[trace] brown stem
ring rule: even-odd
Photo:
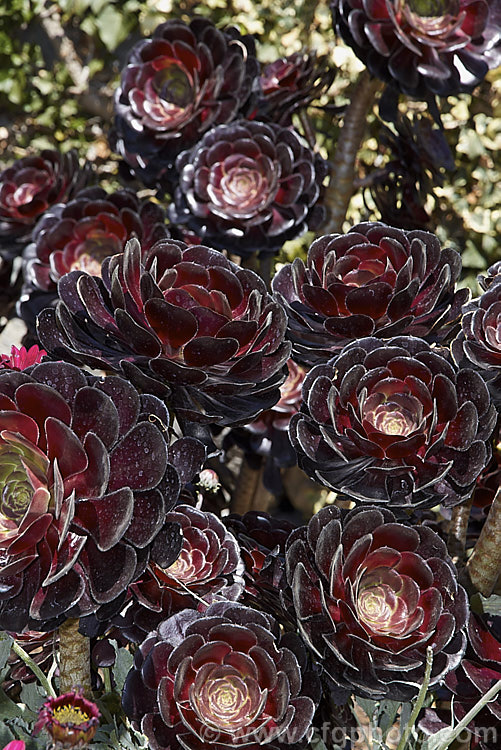
[[[365,131],[367,115],[373,104],[375,95],[382,85],[380,81],[371,77],[366,69],[360,75],[344,118],[343,126],[340,132],[333,161],[329,185],[326,190],[324,202],[328,213],[328,219],[323,229],[324,233],[334,233],[342,231],[342,227],[353,191],[354,187],[356,157]]]
[[[488,516],[485,522],[473,552],[466,566],[471,582],[476,589],[486,597],[490,596],[501,573],[501,486],[497,491]]]
[[[75,688],[82,688],[85,695],[91,696],[90,657],[90,639],[78,633],[79,619],[69,619],[62,624],[59,629],[60,686],[60,694],[65,693]]]
[[[468,525],[473,499],[473,494],[470,499],[464,503],[453,508],[450,522],[449,523],[447,544],[449,553],[454,562],[458,565],[462,565],[464,561],[466,546],[466,537]]]
[[[251,510],[267,511],[274,496],[263,486],[262,479],[264,464],[262,461],[255,466],[251,465],[244,455],[242,462],[234,493],[231,502],[231,511],[242,515]]]

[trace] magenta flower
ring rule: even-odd
[[[84,698],[81,691],[73,690],[56,698],[49,698],[40,709],[39,716],[33,731],[35,736],[44,728],[51,736],[55,747],[59,750],[66,748],[85,748],[93,738],[99,724],[100,714],[96,704]]]

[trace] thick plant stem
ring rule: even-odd
[[[464,562],[466,546],[466,537],[468,525],[473,499],[473,494],[471,498],[464,503],[457,506],[452,509],[451,519],[449,524],[447,545],[449,553],[455,564],[461,566]]]
[[[69,619],[60,626],[59,631],[60,677],[60,694],[65,693],[75,688],[81,688],[86,696],[92,696],[90,670],[90,640],[78,632],[79,619]]]
[[[342,227],[353,191],[354,187],[356,157],[366,128],[366,121],[367,115],[374,102],[375,94],[382,85],[380,81],[371,77],[366,69],[360,75],[351,99],[351,102],[346,111],[342,128],[340,132],[333,161],[329,185],[326,191],[324,201],[328,214],[326,225],[322,229],[325,234],[341,232]]]
[[[490,596],[501,573],[501,486],[497,491],[490,510],[472,554],[466,566],[471,582],[476,589],[486,597]]]
[[[231,503],[231,511],[242,515],[251,510],[267,511],[274,496],[263,486],[262,477],[264,467],[262,462],[256,466],[251,465],[244,455],[242,462],[239,475]]]

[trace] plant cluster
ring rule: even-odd
[[[501,634],[499,605],[501,558],[501,261],[483,270],[475,298],[461,284],[462,254],[429,231],[424,201],[452,159],[441,132],[440,97],[473,90],[501,60],[501,2],[479,0],[342,0],[330,3],[334,27],[367,66],[344,112],[333,161],[329,163],[310,114],[312,103],[328,98],[336,71],[329,57],[305,50],[263,64],[253,35],[195,14],[189,19],[169,18],[129,48],[115,95],[110,143],[119,165],[116,190],[74,152],[47,150],[17,159],[0,174],[0,274],[6,285],[0,313],[25,325],[25,338],[0,356],[0,710],[6,709],[0,739],[6,750],[79,747],[169,750],[258,750],[342,750],[368,732],[367,747],[389,748],[391,730],[398,728],[397,750],[446,750],[465,729],[471,749],[494,750],[501,741]],[[380,113],[395,125],[381,132],[397,157],[372,185],[380,213],[343,231],[343,219],[354,185],[354,163],[369,106],[382,87]],[[285,242],[316,231],[305,256],[276,263]],[[435,119],[400,117],[397,104],[405,95],[424,101]]]

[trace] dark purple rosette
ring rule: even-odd
[[[461,257],[450,247],[442,248],[436,235],[420,230],[406,231],[391,227],[379,222],[367,222],[355,226],[346,234],[327,235],[315,240],[309,249],[306,264],[299,258],[281,268],[273,279],[272,287],[276,297],[284,306],[289,318],[288,335],[293,344],[294,359],[309,366],[326,361],[351,341],[368,335],[386,338],[402,334],[422,337],[433,342],[453,335],[459,324],[462,305],[468,300],[469,292],[465,288],[456,292],[455,285],[461,270]]]
[[[448,675],[445,682],[454,695],[453,708],[456,721],[461,721],[475,704],[481,699],[494,683],[501,680],[501,616],[480,616],[471,611],[468,627],[468,647],[465,657],[456,671]],[[481,741],[486,728],[498,727],[501,720],[501,697],[498,693],[496,698],[487,704],[468,727]]]
[[[398,522],[390,511],[376,508],[358,509],[345,513],[334,506],[327,506],[313,517],[308,524],[290,535],[286,550],[287,573],[301,633],[332,679],[347,695],[351,693],[376,700],[386,699],[408,701],[418,694],[425,672],[428,647],[433,652],[430,688],[439,685],[447,673],[456,668],[461,661],[466,645],[465,628],[468,615],[468,602],[464,589],[458,584],[456,570],[447,553],[445,544],[435,532],[424,526],[411,527]]]
[[[81,270],[93,275],[100,275],[101,265],[106,257],[123,252],[126,242],[134,236],[141,242],[143,252],[148,250],[155,242],[168,236],[164,210],[158,204],[148,200],[140,200],[132,190],[121,190],[108,194],[103,188],[93,187],[82,191],[71,201],[66,204],[59,204],[46,212],[33,233],[33,241],[26,249],[24,256],[27,262],[26,277],[33,286],[47,291],[56,289],[57,281],[65,274],[73,270]]]
[[[178,555],[181,541],[178,526],[164,522],[166,513],[178,498],[182,476],[193,471],[189,458],[200,445],[194,438],[184,438],[169,447],[160,424],[168,424],[168,412],[160,399],[140,394],[127,381],[113,376],[101,380],[68,363],[43,361],[26,372],[0,372],[0,627],[20,633],[26,626],[40,630],[55,627],[66,618],[98,613],[103,606],[123,600],[125,589],[146,569],[152,547],[163,551],[163,562],[167,567]]]
[[[242,602],[266,611],[288,627],[295,627],[290,615],[290,611],[285,573],[285,547],[289,536],[296,526],[286,519],[275,517],[263,511],[249,511],[242,516],[233,512],[224,518],[224,523],[238,539],[245,568],[245,590]]]
[[[263,745],[294,744],[304,739],[311,725],[315,710],[317,685],[314,673],[307,670],[306,651],[296,633],[281,635],[276,621],[270,616],[239,604],[216,603],[204,615],[192,610],[185,610],[163,622],[150,634],[137,651],[133,667],[126,680],[123,693],[123,706],[127,715],[146,736],[153,750],[175,749],[198,750],[209,747],[221,749],[244,746],[254,750]]]
[[[489,69],[497,67],[501,59],[500,36],[501,4],[498,0],[385,0],[331,0],[334,22],[340,35],[367,67],[371,74],[407,95],[425,99],[432,95],[447,96],[471,90],[483,80]]]
[[[75,270],[59,280],[60,300],[56,310],[43,310],[38,319],[38,333],[47,350],[62,358],[103,369],[122,373],[143,390],[163,397],[171,393],[171,405],[181,419],[230,424],[247,421],[279,399],[290,347],[285,341],[286,318],[283,309],[270,296],[263,281],[251,271],[236,266],[219,252],[200,245],[188,247],[180,241],[165,240],[158,243],[142,258],[139,241],[130,240],[123,254],[104,260],[101,279]]]
[[[33,228],[40,217],[52,206],[57,203],[66,202],[89,182],[89,169],[80,169],[77,153],[73,151],[63,154],[53,150],[43,150],[39,155],[25,156],[0,173],[0,254],[7,258],[20,253],[30,237]]]
[[[251,105],[259,74],[259,65],[255,56],[255,45],[251,36],[241,36],[236,29],[218,30],[210,20],[196,16],[188,25],[177,18],[157,26],[151,38],[140,40],[131,50],[115,96],[115,131],[113,136],[114,146],[136,175],[148,185],[152,185],[160,179],[168,182],[178,153],[194,144],[206,130],[218,124],[227,122],[247,113]]]
[[[330,64],[327,55],[318,56],[315,51],[296,52],[267,64],[262,69],[260,77],[261,89],[255,115],[257,120],[274,122],[283,126],[290,126],[292,122],[292,114],[308,107],[313,100],[317,99],[330,88],[336,74],[336,69]]]
[[[174,192],[174,202],[169,208],[171,222],[185,225],[211,246],[244,256],[257,252],[262,253],[276,253],[284,242],[318,226],[324,218],[324,210],[319,201],[327,168],[326,163],[319,154],[313,152],[298,133],[292,129],[255,121],[241,120],[211,129],[195,146],[178,157],[179,183]]]
[[[434,187],[443,185],[443,175],[445,170],[455,170],[454,159],[442,129],[434,127],[432,117],[415,115],[412,119],[406,116],[399,117],[394,124],[394,129],[381,125],[378,134],[378,147],[386,154],[388,160],[383,167],[371,168],[364,181],[368,186],[368,191],[378,210],[384,223],[407,230],[426,229],[432,223],[425,206],[429,195],[434,195]]]
[[[452,350],[456,360],[460,363],[475,367],[483,376],[487,382],[492,395],[496,403],[501,402],[501,273],[493,275],[488,274],[484,283],[485,289],[482,294],[463,309],[462,328],[457,338],[453,343]]]
[[[418,725],[425,734],[429,735],[450,727],[454,723],[461,721],[467,714],[484,696],[491,687],[501,679],[501,617],[484,614],[480,615],[471,610],[468,626],[468,643],[465,655],[457,669],[446,676],[445,684],[452,694],[451,708],[425,709]],[[471,733],[470,746],[471,750],[496,750],[499,746],[499,729],[501,718],[501,698],[499,694],[481,708],[465,731]]]
[[[139,642],[165,618],[189,607],[204,612],[211,602],[218,599],[238,600],[243,588],[242,576],[244,568],[237,539],[213,513],[200,510],[188,505],[180,504],[166,515],[166,522],[179,525],[182,535],[182,546],[178,558],[167,567],[156,560],[156,550],[152,551],[149,564],[140,581],[130,586],[132,599],[124,615],[116,619],[115,623],[129,640]]]
[[[483,379],[473,369],[455,369],[447,350],[432,347],[420,338],[398,337],[384,342],[369,336],[349,345],[330,363],[313,368],[304,381],[302,410],[291,419],[290,434],[301,466],[311,478],[359,502],[380,503],[409,508],[432,506],[442,502],[446,507],[456,505],[471,496],[477,479],[491,457],[489,439],[495,426],[497,415]]]

